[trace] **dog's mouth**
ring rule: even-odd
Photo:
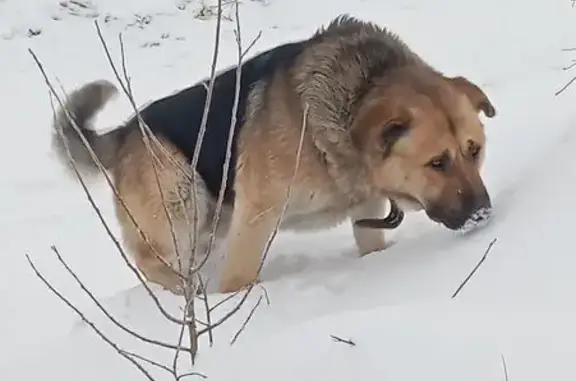
[[[488,224],[492,216],[492,208],[485,207],[477,210],[466,220],[457,231],[464,234],[482,227]]]
[[[488,207],[481,207],[465,218],[441,218],[434,213],[427,213],[427,216],[433,221],[440,224],[449,229],[460,233],[465,234],[482,227],[488,223],[492,216],[492,208]]]

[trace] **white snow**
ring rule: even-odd
[[[263,32],[251,54],[279,43],[304,37],[342,12],[389,26],[429,62],[450,75],[464,75],[483,86],[498,110],[498,117],[487,121],[488,151],[484,177],[495,206],[490,224],[469,235],[454,234],[432,223],[421,214],[410,214],[392,238],[397,243],[385,252],[357,259],[349,226],[314,234],[282,234],[274,244],[262,277],[271,304],[263,302],[234,346],[228,344],[262,293],[258,287],[237,315],[215,331],[215,346],[202,342],[196,370],[215,380],[467,380],[505,380],[501,356],[506,359],[510,380],[575,380],[576,256],[573,245],[576,180],[576,87],[554,95],[576,72],[562,70],[576,58],[576,51],[562,51],[576,46],[576,9],[569,0],[550,2],[503,1],[329,0],[244,0],[240,8],[244,44]],[[51,252],[50,245],[56,245],[69,264],[114,316],[141,334],[175,343],[178,328],[164,320],[119,256],[77,184],[66,177],[49,149],[51,112],[47,88],[27,49],[32,47],[50,75],[69,90],[98,77],[115,81],[96,34],[93,21],[97,18],[119,64],[118,32],[124,33],[128,65],[137,103],[143,104],[208,76],[215,26],[214,17],[199,18],[200,1],[113,0],[71,1],[0,0],[0,97],[3,123],[0,144],[0,241],[3,255],[0,270],[0,379],[4,381],[70,380],[142,380],[142,375],[101,340],[36,279],[24,256],[28,253],[45,276],[107,334],[125,348],[170,365],[170,353],[142,343],[113,326],[84,295]],[[235,63],[234,22],[224,21],[219,68]],[[102,180],[90,185],[98,204],[117,234],[109,189]],[[98,119],[98,125],[107,129],[132,113],[123,96]],[[482,257],[492,239],[498,239],[483,264],[454,300],[450,297]],[[177,314],[180,299],[159,291],[166,308]],[[355,346],[332,340],[331,335],[355,342]],[[223,297],[215,294],[209,297],[213,304]],[[227,303],[214,319],[233,306]]]

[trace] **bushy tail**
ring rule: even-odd
[[[117,137],[120,128],[105,134],[99,135],[92,129],[91,122],[93,118],[118,92],[116,88],[112,83],[105,80],[98,80],[86,84],[72,92],[65,100],[64,107],[57,110],[53,123],[52,146],[61,162],[71,174],[75,174],[67,152],[68,148],[77,168],[83,175],[94,176],[100,174],[100,170],[68,116],[71,116],[75,123],[90,146],[105,168],[109,168],[115,159],[118,143]]]

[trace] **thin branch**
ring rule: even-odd
[[[194,366],[195,364],[195,360],[199,347],[198,340],[199,334],[197,329],[195,315],[195,311],[193,303],[195,295],[192,295],[189,300],[190,300],[190,305],[187,306],[186,311],[187,309],[187,314],[190,319],[187,325],[188,331],[188,335],[189,343],[191,350],[190,355],[191,365]],[[209,327],[209,331],[213,328]]]
[[[508,371],[507,366],[506,360],[504,356],[505,355],[501,355],[502,364],[505,377],[505,381],[509,381]]]
[[[216,74],[217,60],[218,60],[220,39],[222,15],[222,0],[217,0],[217,15],[215,37],[210,76],[202,118],[197,138],[191,163],[192,173],[192,189],[194,203],[193,214],[194,227],[198,226],[198,220],[199,220],[197,204],[197,176],[198,174],[196,170],[202,145],[207,127],[208,117],[210,110]],[[194,240],[192,253],[196,254],[197,250],[199,235],[198,231],[194,231]],[[190,267],[190,273],[192,270]]]
[[[203,282],[200,274],[198,274],[198,278],[203,295],[202,301],[204,302],[204,307],[206,311],[206,320],[207,318],[206,325],[207,327],[211,327],[212,322],[211,313],[207,292],[207,285]],[[214,342],[213,333],[211,329],[208,331],[209,341],[209,346],[212,347]]]
[[[142,138],[153,167],[155,178],[160,194],[162,201],[163,209],[170,226],[171,236],[176,250],[178,249],[175,236],[173,222],[167,209],[163,192],[160,183],[154,158],[153,152],[150,145],[146,129],[148,126],[144,121],[135,103],[131,90],[131,86],[127,72],[126,65],[125,51],[122,37],[119,34],[119,39],[122,67],[127,83],[124,83],[120,74],[114,62],[110,51],[102,33],[101,29],[97,20],[94,21],[97,34],[111,68],[114,74],[136,115],[140,131],[142,134]],[[183,275],[179,273],[165,260],[157,250],[155,246],[151,244],[126,206],[125,209],[130,217],[131,221],[139,232],[141,237],[147,245],[154,253],[156,258],[160,261],[176,275],[185,280]],[[119,194],[115,196],[120,198]]]
[[[334,335],[330,335],[331,338],[336,342],[342,343],[346,344],[350,346],[356,346],[356,343],[353,341],[349,339],[344,339]]]
[[[484,253],[480,260],[463,282],[460,285],[452,296],[452,299],[454,299],[468,282],[483,263],[486,259],[494,244],[495,244],[497,240],[495,237],[490,243]]]
[[[173,374],[172,370],[166,366],[157,362],[135,353],[123,350],[121,350],[121,352],[128,356],[129,356],[142,361],[156,367],[165,371],[171,374]]]
[[[306,104],[303,114],[301,132],[299,143],[295,158],[295,163],[294,172],[288,187],[285,199],[275,227],[274,228],[265,246],[257,274],[259,275],[269,252],[271,245],[280,228],[280,226],[290,200],[291,190],[299,168],[301,155],[307,124],[307,119],[310,105]],[[239,302],[231,309],[232,310],[212,325],[212,330],[225,322],[239,310],[242,306],[255,286],[257,281],[255,281],[246,286],[246,291]],[[206,331],[205,329],[199,332],[199,335]]]
[[[241,333],[244,331],[247,326],[247,325],[253,316],[256,310],[259,306],[263,299],[263,296],[260,296],[253,308],[251,310],[249,314],[240,328],[236,333],[232,339],[230,343],[232,345],[236,342]]]
[[[286,197],[275,227],[266,244],[257,274],[260,275],[262,269],[270,249],[272,243],[279,231],[281,224],[289,203],[293,184],[294,184],[300,164],[301,156],[305,134],[307,127],[307,121],[309,110],[309,104],[306,103],[303,114],[302,119],[301,133],[295,159],[295,163],[293,175],[287,189]]]
[[[210,312],[212,312],[229,301],[234,298],[240,293],[243,291],[241,290],[239,290],[235,292],[230,294],[215,304],[214,306],[210,307]]]
[[[555,96],[557,96],[559,95],[566,90],[575,82],[576,82],[576,76],[574,76],[571,80],[566,83],[562,88],[555,93]]]
[[[79,316],[102,340],[110,346],[120,355],[126,359],[131,363],[150,381],[155,381],[148,371],[142,367],[139,363],[125,353],[123,351],[120,347],[106,336],[94,323],[84,316],[84,314],[65,297],[41,274],[27,253],[25,256],[35,275],[44,283],[46,287]]]
[[[180,322],[166,311],[141,274],[131,262],[103,216],[100,210],[96,204],[81,175],[76,164],[71,155],[67,140],[61,130],[57,128],[57,133],[59,133],[67,152],[68,160],[72,167],[75,174],[78,179],[89,202],[96,213],[106,232],[109,237],[113,242],[125,263],[138,279],[163,315],[169,320],[175,323],[179,324]],[[86,139],[83,135],[74,119],[65,105],[57,94],[46,73],[42,64],[35,54],[32,49],[28,49],[41,73],[52,95],[58,102],[65,113],[66,117],[78,134],[84,145],[99,168],[122,205],[128,210],[112,181],[99,159]]]
[[[209,329],[214,329],[218,327],[224,323],[239,310],[247,299],[250,293],[254,287],[256,283],[253,282],[246,286],[246,291],[240,300],[228,313],[213,324]],[[198,334],[199,336],[207,332],[209,328],[206,328],[199,331]],[[240,293],[242,289],[238,291],[238,295]]]
[[[187,308],[187,317],[186,324],[181,325],[188,327],[188,334],[190,342],[190,353],[191,364],[194,365],[195,358],[198,348],[198,336],[193,302],[196,295],[196,283],[193,279],[192,267],[187,264],[187,274],[183,275],[179,273],[183,281],[183,287]],[[149,151],[152,152],[147,135],[147,126],[135,104],[127,69],[123,45],[123,41],[120,34],[119,38],[122,55],[122,68],[126,84],[124,84],[111,58],[111,55],[104,40],[98,24],[96,24],[98,33],[107,56],[117,79],[129,99],[136,114],[145,144]],[[197,246],[199,234],[197,198],[197,193],[196,184],[194,180],[196,174],[193,169],[192,184],[193,194],[193,209],[194,217],[192,230],[194,234],[192,257],[196,257]],[[151,157],[154,168],[157,186],[163,201],[163,206],[170,228],[179,264],[180,269],[182,269],[182,259],[178,249],[175,236],[174,227],[170,214],[166,207],[165,200],[153,157]],[[174,361],[177,362],[179,352],[177,350]],[[200,269],[195,267],[194,273]],[[212,327],[209,327],[210,336]]]
[[[177,372],[178,359],[180,354],[180,349],[182,346],[184,335],[184,333],[186,329],[186,325],[182,324],[179,331],[177,346],[178,348],[175,353],[174,356],[172,364],[172,368],[175,375]],[[184,320],[187,315],[188,311],[188,304],[189,302],[187,301],[185,306],[183,310]]]
[[[262,31],[260,30],[257,35],[251,42],[246,49],[240,56],[240,60],[243,60],[244,58],[247,54],[253,47],[256,43],[261,37],[262,35]],[[238,31],[237,38],[239,41],[240,39],[240,34]],[[237,30],[241,30],[239,28],[239,24],[238,23]],[[237,21],[238,19],[238,13],[237,15]]]
[[[179,375],[176,379],[176,381],[179,381],[183,379],[184,378],[196,376],[205,379],[208,377],[200,373],[194,372],[190,372]]]
[[[121,66],[126,86],[127,93],[126,94],[129,98],[133,108],[136,112],[139,126],[142,133],[143,141],[146,147],[153,167],[156,185],[160,195],[162,202],[163,211],[168,222],[173,245],[178,261],[180,270],[182,266],[180,250],[176,236],[174,222],[166,204],[166,199],[162,185],[161,186],[157,165],[162,162],[155,156],[151,146],[149,137],[145,134],[144,127],[145,123],[138,109],[134,100],[134,96],[130,79],[127,68],[124,42],[121,34],[118,35],[121,55]],[[176,270],[159,255],[158,258],[161,261],[179,277],[184,283],[183,287],[186,288],[188,279],[184,277],[180,271]],[[156,164],[155,157],[158,162]],[[101,36],[100,31],[98,36]]]
[[[51,248],[62,265],[73,278],[81,289],[85,292],[102,313],[116,326],[125,332],[144,342],[173,350],[181,349],[189,352],[189,348],[179,348],[178,346],[155,340],[145,337],[122,324],[113,316],[107,310],[79,278],[75,272],[69,266],[63,258],[56,247],[52,244]]]
[[[246,51],[243,52],[241,40],[241,31],[239,19],[239,9],[238,1],[236,0],[236,27],[235,32],[238,58],[236,72],[234,100],[231,113],[231,118],[229,128],[225,159],[223,166],[222,177],[216,204],[214,216],[212,222],[211,230],[207,246],[207,250],[198,268],[203,267],[208,260],[211,253],[222,211],[222,208],[228,180],[228,174],[232,156],[232,147],[234,140],[234,135],[236,131],[237,116],[240,97],[242,69],[243,63],[243,57],[261,36],[261,31],[251,43]]]
[[[563,67],[563,70],[566,71],[570,70],[574,67],[576,66],[576,60],[573,60],[573,61],[570,65]]]
[[[269,297],[268,290],[261,284],[259,284],[259,285],[263,292],[264,297],[268,306],[270,306],[271,305],[271,301]]]

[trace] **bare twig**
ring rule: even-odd
[[[356,343],[353,341],[349,339],[344,339],[334,335],[330,335],[331,338],[336,342],[343,343],[352,346],[356,346]]]
[[[198,274],[198,280],[202,291],[203,297],[201,298],[204,304],[204,306],[206,313],[206,326],[210,327],[212,323],[211,313],[207,292],[207,286],[203,281],[200,274]],[[209,330],[208,332],[209,346],[213,346],[214,339],[213,338],[213,334],[212,330]]]
[[[562,87],[555,93],[555,96],[557,96],[568,89],[575,81],[576,83],[576,76],[574,76]],[[571,69],[576,66],[576,60],[572,60],[574,61],[569,65],[563,68],[564,71],[567,71]],[[576,51],[576,48],[565,48],[567,49],[562,49],[562,51]],[[574,1],[576,1],[576,0],[573,1],[573,7],[574,5]]]
[[[121,352],[128,356],[129,356],[142,361],[158,368],[167,372],[171,374],[173,374],[172,370],[164,365],[152,360],[145,357],[129,351],[121,350]]]
[[[190,350],[187,348],[181,348],[175,345],[147,338],[122,324],[113,316],[107,310],[79,278],[75,272],[70,267],[61,255],[58,250],[54,245],[50,247],[62,265],[73,278],[79,286],[105,316],[116,326],[125,332],[144,342],[169,349],[180,349],[186,351]]]
[[[186,325],[190,348],[188,352],[190,356],[191,365],[194,366],[196,355],[198,351],[198,337],[196,323],[194,302],[197,292],[196,282],[194,280],[194,276],[197,272],[192,273],[190,264],[187,261],[186,275],[179,274],[182,278],[182,284],[186,305],[186,313],[184,321],[187,321]],[[173,222],[168,211],[156,167],[152,155],[151,156],[158,189],[162,198],[162,203],[170,228],[178,261],[180,265],[182,269],[181,255],[178,249],[176,239]],[[124,88],[132,104],[134,109],[138,116],[139,124],[144,138],[146,133],[144,130],[145,123],[138,110],[134,101],[130,83],[124,54],[122,54],[122,68],[126,85]],[[192,228],[195,238],[197,240],[199,228],[197,220],[195,220]],[[196,254],[197,241],[195,240],[193,246],[194,248],[189,257],[194,258]],[[197,213],[197,201],[194,197],[194,213]],[[143,139],[147,142],[149,152],[152,153],[152,150],[147,139]],[[122,39],[120,34],[120,44],[123,52],[124,52]],[[179,351],[177,351],[175,357],[175,364],[177,361]],[[118,75],[118,81],[122,81]],[[195,188],[194,182],[192,187]]]
[[[147,292],[163,315],[169,320],[176,323],[180,323],[180,321],[172,316],[166,311],[141,274],[131,262],[103,216],[100,210],[96,204],[81,175],[76,164],[71,155],[67,140],[65,136],[59,128],[57,132],[60,136],[66,149],[68,160],[72,167],[75,174],[78,179],[87,198],[93,209],[96,213],[107,234],[114,244],[126,264],[144,287]],[[65,105],[57,94],[46,73],[42,64],[33,51],[29,48],[29,52],[32,56],[43,77],[46,84],[49,89],[51,94],[57,101],[64,112],[67,118],[77,133],[93,159],[103,174],[116,196],[124,207],[128,210],[117,190],[98,157],[96,155],[89,143],[83,135],[74,119]]]
[[[187,327],[187,326],[183,324],[180,327],[177,344],[178,349],[175,352],[173,360],[172,367],[174,374],[178,374],[177,373],[178,360],[182,346],[185,331]],[[188,312],[189,304],[187,303],[192,303],[191,301],[187,301],[186,305],[184,306],[183,311],[184,318],[187,316]],[[190,355],[195,356],[195,352]]]
[[[269,297],[268,290],[264,286],[260,284],[259,286],[260,286],[263,292],[264,297],[266,301],[267,305],[271,305],[271,301]]]
[[[497,240],[495,237],[490,243],[484,253],[480,260],[463,282],[460,285],[452,296],[452,299],[454,299],[468,282],[483,263],[486,259],[494,244],[495,244]]]
[[[111,68],[116,78],[135,113],[145,146],[153,167],[156,182],[162,201],[163,210],[168,221],[172,240],[177,254],[179,253],[177,245],[177,240],[175,234],[173,221],[167,208],[165,201],[165,197],[161,186],[153,153],[148,135],[149,129],[142,117],[135,102],[131,88],[131,84],[127,73],[125,52],[123,40],[121,34],[119,36],[119,41],[121,58],[121,62],[125,83],[122,80],[120,73],[115,65],[110,51],[102,33],[101,29],[97,20],[94,21],[97,34]],[[184,281],[187,279],[171,266],[162,256],[157,250],[155,246],[150,243],[146,236],[145,242],[154,253],[156,258],[161,262],[176,275]],[[139,227],[133,217],[131,217],[132,222],[139,230]],[[141,237],[144,238],[145,236],[142,231]],[[131,215],[126,206],[127,213]],[[120,197],[119,193],[116,197]]]
[[[506,360],[504,356],[505,355],[501,355],[502,363],[503,368],[505,377],[505,381],[509,381],[508,371],[507,366]]]
[[[240,56],[240,61],[244,59],[244,58],[247,54],[261,37],[262,35],[262,31],[260,31],[257,35],[251,42],[248,46],[242,53]],[[237,30],[239,31],[240,29],[238,20],[239,20],[238,12],[236,17],[237,23]],[[235,35],[237,36],[237,40],[240,41],[240,32],[239,32]]]
[[[199,336],[205,333],[210,329],[214,329],[218,327],[224,323],[238,311],[239,311],[242,306],[247,299],[250,293],[255,286],[255,282],[254,282],[245,287],[246,291],[240,300],[229,312],[214,323],[210,327],[200,330],[198,333]],[[242,289],[238,291],[238,295],[240,293]]]
[[[232,108],[226,149],[225,160],[223,166],[221,182],[217,199],[210,233],[204,256],[198,265],[195,265],[193,272],[203,267],[210,257],[222,211],[224,196],[227,188],[228,176],[232,155],[232,149],[237,121],[237,116],[240,98],[243,59],[250,49],[254,46],[256,42],[261,36],[261,32],[255,37],[246,50],[242,48],[241,30],[239,12],[239,4],[237,0],[235,1],[236,27],[235,32],[238,60],[235,75],[235,88],[234,99]],[[208,91],[203,118],[199,136],[196,147],[199,153],[199,141],[203,136],[207,123],[207,117],[209,109],[209,100],[212,96],[213,78],[211,78]],[[206,309],[208,326],[198,333],[200,335],[207,332],[210,337],[210,345],[212,345],[212,330],[225,321],[225,319],[215,325],[211,324],[210,312],[216,307]],[[213,59],[213,65],[217,60],[216,50]],[[237,305],[238,309],[233,309],[234,313],[241,307]],[[205,295],[207,307],[207,296]],[[243,298],[243,302],[247,298]],[[217,49],[216,43],[215,49]]]
[[[176,381],[179,381],[185,378],[190,377],[194,377],[192,376],[199,377],[205,379],[208,377],[203,374],[195,372],[189,372],[179,375],[176,379]]]
[[[281,224],[289,203],[293,184],[294,184],[297,174],[299,168],[304,139],[307,127],[307,122],[309,110],[309,104],[306,103],[303,113],[300,138],[295,158],[295,162],[293,175],[287,189],[286,197],[279,216],[275,227],[266,244],[259,267],[257,275],[260,275],[262,269],[273,241],[280,229]]]
[[[218,308],[219,307],[225,304],[229,301],[234,298],[240,293],[243,291],[241,290],[239,290],[235,292],[230,294],[221,300],[211,307],[210,308],[210,312],[212,312]]]
[[[257,302],[252,309],[244,322],[240,328],[236,333],[232,339],[230,343],[231,345],[235,343],[240,335],[245,329],[247,325],[253,316],[256,310],[259,306],[263,299],[263,296],[260,296]]]
[[[191,265],[187,261],[187,265],[185,274],[179,274],[182,279],[182,283],[187,309],[186,313],[187,317],[185,325],[188,329],[188,334],[190,342],[190,355],[191,363],[193,366],[198,347],[198,335],[197,331],[194,305],[193,301],[197,294],[196,282],[194,276],[201,269]],[[96,24],[98,33],[110,64],[118,81],[121,85],[132,106],[137,117],[144,141],[149,151],[152,152],[147,135],[149,129],[142,117],[134,101],[126,65],[122,37],[119,38],[122,51],[122,70],[126,83],[124,84],[117,69],[115,67],[109,50],[104,40],[98,24]],[[198,219],[197,192],[195,179],[196,173],[194,164],[192,174],[193,205],[192,207],[194,216],[193,221],[192,231],[194,235],[192,252],[189,256],[193,259],[196,257],[199,233]],[[176,243],[173,223],[166,207],[165,200],[152,155],[151,156],[155,173],[157,185],[163,201],[163,206],[167,219],[169,223],[179,264],[180,269],[182,269],[182,259]],[[194,156],[198,155],[200,147],[197,142]],[[215,67],[212,68],[211,82],[214,82],[214,77]],[[207,119],[206,109],[202,119]],[[218,47],[219,37],[216,43],[216,50]],[[177,361],[178,350],[174,360]],[[208,105],[211,100],[207,100]]]
[[[56,248],[53,246],[53,250],[56,254],[59,260],[70,274],[71,274],[80,286],[88,295],[102,312],[115,324],[126,332],[143,341],[154,344],[171,349],[176,349],[177,353],[182,350],[188,352],[192,350],[181,346],[181,339],[176,347],[172,345],[149,339],[140,335],[119,323],[102,305],[85,286],[63,259]],[[80,182],[83,186],[89,200],[92,201],[92,197],[89,191],[88,191],[75,163],[70,154],[69,148],[65,139],[64,142],[70,162]],[[53,112],[55,112],[52,96],[50,99]],[[175,368],[173,375],[176,379],[177,377],[176,369]],[[103,220],[103,224],[107,229],[107,224]],[[98,208],[94,205],[92,206],[99,212]],[[160,366],[164,369],[169,369],[168,367]],[[123,351],[123,354],[130,354],[127,352]],[[182,327],[185,327],[185,324],[181,324]],[[116,239],[113,235],[111,239]],[[125,255],[122,251],[121,254]]]
[[[156,144],[160,149],[192,183],[194,221],[192,230],[194,235],[192,255],[195,259],[199,240],[198,223],[197,190],[196,183],[197,177],[196,168],[208,122],[208,117],[211,106],[219,48],[221,26],[222,0],[218,0],[218,16],[216,24],[216,35],[210,75],[202,120],[199,133],[191,163],[192,173],[181,165],[154,135],[143,119],[134,99],[126,62],[126,57],[122,35],[118,35],[121,52],[121,71],[117,70],[97,20],[95,24],[97,33],[109,63],[117,80],[135,112],[144,143],[150,156],[167,221],[169,225],[174,248],[178,258],[179,268],[175,269],[157,250],[140,227],[116,188],[111,178],[65,104],[57,94],[39,60],[33,52],[29,50],[42,74],[51,94],[55,98],[96,165],[102,173],[117,199],[131,220],[140,236],[160,261],[178,276],[182,283],[186,305],[182,320],[173,316],[164,309],[157,296],[153,293],[144,277],[131,262],[105,220],[88,189],[71,154],[66,137],[60,129],[57,131],[64,142],[68,158],[89,202],[97,214],[108,235],[113,241],[125,262],[137,277],[163,315],[170,321],[181,326],[177,346],[148,338],[125,326],[112,316],[71,269],[55,247],[51,247],[60,262],[103,314],[118,328],[142,341],[175,351],[175,357],[171,368],[137,354],[123,350],[111,341],[107,341],[120,354],[144,372],[147,372],[136,360],[140,360],[170,373],[178,380],[191,376],[206,377],[196,372],[178,375],[177,368],[179,354],[183,351],[190,353],[192,366],[198,349],[198,337],[204,333],[208,333],[212,344],[212,330],[222,324],[239,310],[256,284],[250,284],[240,301],[226,316],[212,324],[210,313],[222,303],[210,308],[205,286],[199,274],[200,266],[188,264],[187,268],[183,269],[174,225],[162,188],[158,169],[163,163],[156,155],[151,143]],[[261,36],[262,31],[255,37],[246,50],[242,50],[238,0],[236,0],[236,28],[235,33],[238,51],[238,65],[236,69],[236,83],[223,176],[210,236],[210,240],[203,263],[208,259],[215,238],[228,179],[228,172],[232,157],[232,149],[241,89],[241,76],[243,59]],[[195,316],[194,301],[197,294],[195,278],[191,274],[198,275],[198,284],[202,288],[207,316],[207,323],[199,322]],[[49,284],[41,275],[27,255],[29,263],[40,278],[57,295],[100,335],[100,331],[82,315],[82,313]],[[270,304],[266,289],[262,287],[264,292],[250,312],[244,323],[231,341],[232,345],[244,330],[263,300]],[[296,157],[295,178],[299,163],[308,109],[306,109],[302,129],[302,134]],[[278,224],[270,239],[274,238],[290,197],[290,185]],[[189,329],[190,349],[182,345],[185,328]],[[198,332],[196,323],[204,324],[205,328]],[[268,243],[263,256],[263,263],[270,246]],[[152,379],[149,373],[145,373],[150,381]]]
[[[218,60],[220,39],[222,15],[222,0],[218,0],[217,5],[217,14],[215,36],[214,46],[211,66],[210,71],[210,76],[204,108],[201,123],[198,134],[191,163],[192,175],[192,189],[194,206],[193,211],[193,218],[194,226],[197,226],[199,221],[198,210],[196,206],[197,200],[197,172],[196,170],[199,158],[201,148],[204,138],[206,130],[213,92],[216,74],[217,60]],[[193,253],[196,253],[199,237],[198,231],[194,231]]]
[[[46,287],[79,316],[101,339],[115,350],[118,354],[126,359],[131,363],[150,381],[155,381],[148,371],[142,367],[139,363],[129,356],[115,343],[110,339],[91,321],[75,306],[65,297],[41,274],[27,253],[25,256],[35,275],[44,283]]]
[[[195,360],[199,347],[198,340],[199,336],[196,323],[195,312],[193,305],[194,300],[195,296],[194,294],[189,297],[190,304],[186,307],[187,314],[190,319],[188,323],[187,322],[189,344],[191,348],[190,357],[192,367],[195,365]],[[211,329],[211,327],[208,328]]]
[[[184,281],[183,287],[187,288],[186,282],[190,280],[185,278],[181,271],[182,266],[180,249],[178,246],[178,241],[176,236],[174,222],[166,204],[166,200],[163,188],[160,182],[157,165],[162,162],[155,156],[151,146],[149,137],[145,133],[144,125],[148,128],[148,132],[150,132],[149,128],[143,119],[134,100],[134,95],[132,89],[131,81],[127,69],[125,49],[122,34],[118,34],[121,57],[121,66],[126,86],[125,85],[126,94],[129,99],[131,104],[137,115],[139,127],[142,133],[142,137],[150,158],[154,172],[156,184],[162,201],[163,211],[168,222],[173,245],[178,261],[180,271],[176,270],[159,255],[157,255],[159,260],[161,261],[178,276]],[[98,29],[98,33],[103,43],[105,43],[97,23]]]
[[[173,376],[175,380],[179,380],[184,377],[193,376],[197,376],[206,379],[207,377],[206,375],[196,372],[192,372],[179,375],[176,367],[172,369],[168,367],[153,360],[147,358],[138,354],[126,351],[121,351],[129,356],[133,357],[149,364],[167,372]]]
[[[573,60],[573,61],[570,65],[563,67],[563,70],[566,71],[570,70],[574,67],[576,66],[576,60]]]
[[[555,91],[555,96],[557,96],[559,95],[566,90],[575,82],[576,82],[576,76],[575,76],[565,84],[561,89],[556,92]]]
[[[206,253],[198,267],[203,267],[209,258],[216,235],[218,224],[221,216],[224,197],[227,186],[229,169],[232,155],[232,147],[234,140],[235,129],[237,121],[238,108],[240,99],[242,67],[243,65],[243,59],[245,55],[261,36],[261,31],[253,40],[246,51],[243,52],[241,40],[241,31],[239,18],[238,1],[235,1],[236,11],[236,26],[235,33],[238,59],[237,63],[236,72],[234,100],[232,108],[225,158],[223,166],[222,177],[210,233]]]
[[[298,148],[295,157],[295,161],[294,172],[288,187],[285,199],[275,227],[274,228],[267,242],[263,251],[262,257],[257,274],[259,275],[266,259],[274,238],[278,234],[282,220],[290,200],[291,190],[297,174],[299,167],[301,155],[307,124],[307,119],[310,105],[306,104],[303,114],[301,132]],[[224,316],[212,325],[212,330],[225,322],[237,312],[242,306],[255,286],[256,284],[256,280],[245,287],[246,291],[238,303]],[[205,329],[199,332],[199,335],[207,330]],[[240,289],[237,293],[241,293]]]

